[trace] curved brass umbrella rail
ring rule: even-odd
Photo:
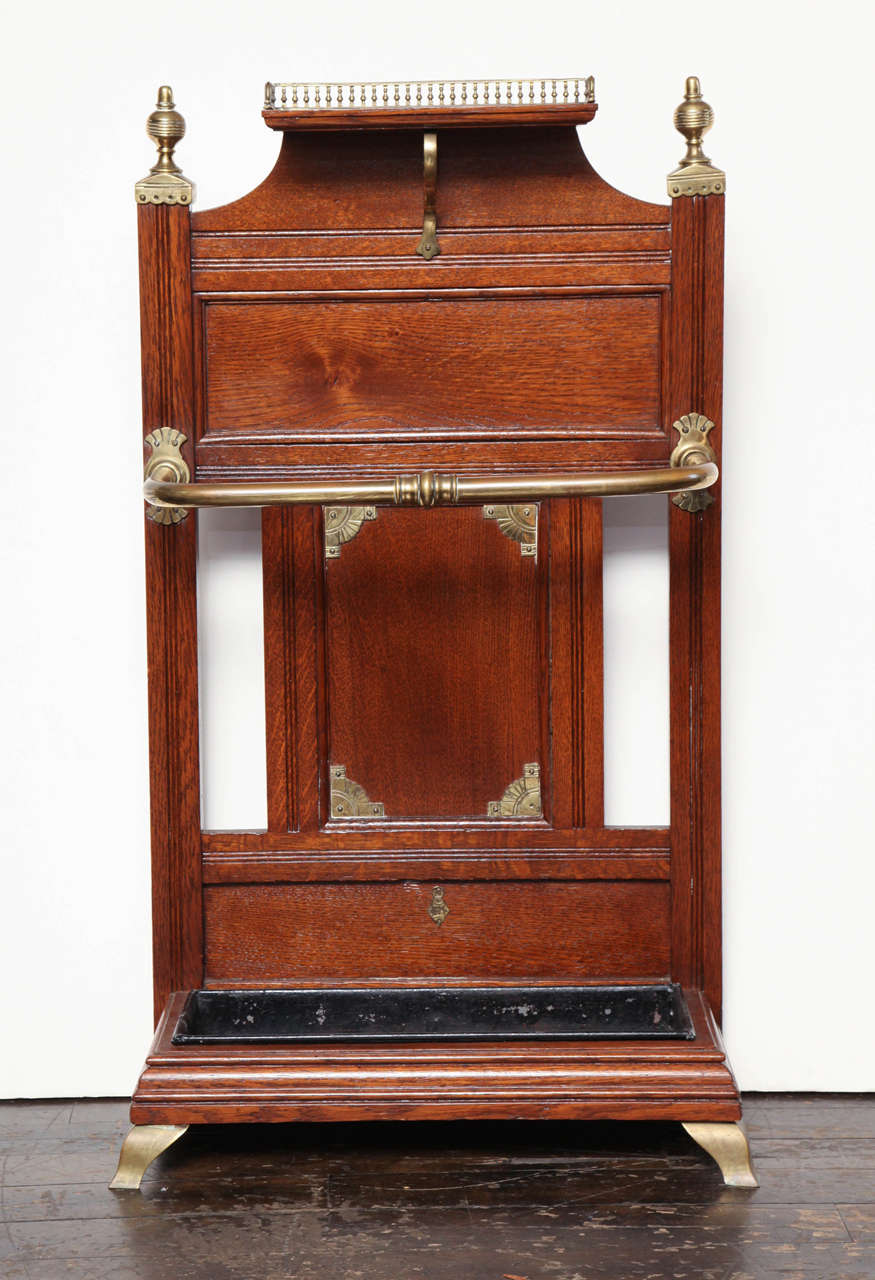
[[[597,473],[524,474],[507,476],[469,477],[427,471],[383,480],[341,481],[305,481],[245,483],[190,483],[177,480],[179,472],[169,463],[160,463],[147,472],[144,487],[145,502],[159,508],[257,507],[317,504],[371,505],[432,507],[437,506],[476,505],[491,502],[515,502],[577,496],[602,496],[684,492],[709,488],[718,479],[718,467],[711,461],[696,464],[635,471],[610,471]]]

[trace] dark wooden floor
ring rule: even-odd
[[[726,1189],[711,1161],[674,1124],[489,1124],[218,1127],[191,1132],[150,1168],[140,1194],[106,1190],[127,1127],[125,1102],[0,1103],[2,1155],[0,1273],[9,1280],[277,1280],[288,1277],[338,1280],[592,1280],[609,1277],[619,1280],[872,1280],[875,1275],[875,1098],[854,1096],[752,1096],[746,1100],[746,1119],[762,1188],[755,1192]]]

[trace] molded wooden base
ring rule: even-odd
[[[715,1023],[700,992],[687,991],[687,998],[697,1038],[691,1041],[594,1041],[590,1042],[354,1045],[282,1045],[174,1046],[171,1037],[187,993],[176,993],[170,998],[132,1101],[131,1118],[136,1125],[404,1119],[531,1119],[564,1118],[677,1120],[687,1122],[735,1122],[741,1116],[740,1096]]]
[[[125,1142],[113,1188],[137,1188],[148,1164],[192,1124],[308,1121],[478,1119],[552,1119],[675,1120],[718,1162],[727,1186],[756,1187],[746,1136],[736,1122],[741,1116],[740,1096],[715,1022],[700,991],[686,991],[695,1032],[695,1040],[398,1044],[173,1045],[172,1035],[188,993],[175,993],[169,1000],[131,1104],[134,1127]]]

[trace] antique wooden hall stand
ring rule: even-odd
[[[310,1120],[481,1118],[677,1119],[719,1163],[728,1184],[754,1187],[738,1092],[720,1040],[721,975],[719,607],[723,176],[701,151],[713,115],[693,77],[674,118],[688,151],[668,181],[669,205],[648,204],[613,190],[587,163],[576,130],[596,114],[592,79],[267,86],[263,117],[283,138],[277,165],[257,190],[222,208],[191,213],[194,190],[173,159],[185,125],[166,86],[148,123],[159,161],[138,186],[143,380],[156,1037],[136,1089],[114,1188],[138,1187],[146,1165],[194,1123]],[[602,495],[669,493],[671,825],[655,828],[605,826],[603,772]],[[201,829],[195,507],[256,506],[262,508],[267,830]]]

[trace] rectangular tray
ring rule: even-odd
[[[175,1045],[254,1043],[448,1041],[634,1039],[695,1039],[690,1015],[678,984],[632,986],[424,988],[311,989],[291,990],[195,990],[189,993],[172,1038]]]

